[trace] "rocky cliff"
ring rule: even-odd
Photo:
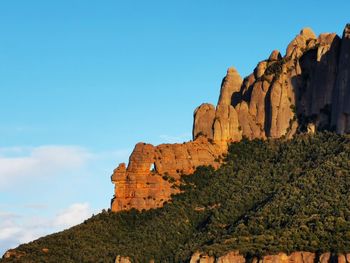
[[[121,164],[115,169],[111,179],[115,186],[115,193],[111,206],[113,211],[118,211],[132,208],[143,209],[155,208],[161,206],[165,201],[169,200],[170,195],[177,192],[176,183],[182,174],[190,174],[200,165],[207,164],[217,168],[219,165],[219,160],[223,152],[223,148],[216,144],[211,142],[203,137],[201,137],[194,141],[182,144],[163,144],[158,146],[154,146],[150,144],[140,143],[136,145],[134,151],[130,157],[127,169],[125,164]]]
[[[219,100],[216,106],[206,103],[199,106],[194,112],[193,135],[193,141],[182,144],[166,144],[157,146],[141,143],[137,144],[130,157],[128,166],[122,164],[113,172],[112,181],[115,185],[115,193],[111,206],[113,211],[127,210],[131,208],[142,209],[147,209],[161,206],[165,201],[169,200],[171,194],[177,192],[176,183],[182,174],[192,173],[198,165],[211,165],[217,168],[220,164],[220,158],[227,150],[227,143],[241,140],[243,136],[250,139],[259,138],[278,138],[282,137],[291,138],[294,134],[302,132],[314,132],[318,130],[331,130],[341,134],[350,132],[350,23],[345,27],[342,37],[332,33],[321,34],[317,37],[310,28],[305,28],[290,42],[283,57],[278,50],[273,51],[267,60],[261,61],[250,75],[242,79],[237,71],[233,68],[229,68],[225,77],[222,82]]]

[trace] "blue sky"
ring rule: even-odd
[[[333,4],[328,1],[218,1],[203,0],[199,1],[92,1],[82,0],[38,1],[12,0],[0,2],[0,223],[0,254],[6,249],[48,233],[66,228],[107,207],[114,192],[109,176],[120,161],[126,161],[135,143],[142,141],[158,144],[164,142],[180,142],[191,139],[192,116],[194,108],[204,102],[216,103],[222,79],[228,66],[235,66],[243,77],[248,75],[259,61],[267,58],[273,49],[279,49],[283,54],[287,45],[303,27],[309,26],[318,34],[322,32],[335,32],[340,34],[349,20],[350,1],[340,1]]]

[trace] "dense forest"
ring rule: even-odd
[[[148,262],[151,258],[158,262],[187,262],[194,251],[204,251],[211,255],[221,255],[230,250],[235,249],[246,255],[262,255],[277,252],[305,251],[320,252],[349,252],[350,242],[350,137],[337,135],[333,133],[320,133],[315,135],[299,135],[291,140],[244,140],[231,144],[223,165],[217,171],[210,167],[199,167],[193,175],[184,175],[180,186],[182,193],[173,196],[173,200],[161,208],[141,212],[134,210],[116,213],[105,211],[68,230],[41,238],[33,242],[19,246],[17,250],[25,254],[19,262],[114,262],[117,255],[129,256],[133,262]]]

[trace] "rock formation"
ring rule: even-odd
[[[23,252],[12,249],[11,249],[7,251],[6,251],[2,257],[4,259],[19,259],[24,256],[25,256],[25,253]]]
[[[350,132],[350,23],[345,28],[342,38],[333,33],[325,33],[317,36],[308,28],[302,30],[288,45],[285,56],[275,49],[267,59],[259,62],[253,72],[243,80],[234,68],[229,68],[226,76],[222,82],[219,100],[216,106],[206,103],[199,106],[194,112],[193,133],[193,141],[182,144],[167,144],[156,146],[141,143],[137,144],[130,158],[127,168],[124,163],[116,169],[112,177],[112,181],[115,185],[115,193],[112,203],[112,211],[118,211],[132,208],[141,209],[147,209],[161,206],[165,201],[169,200],[171,194],[178,192],[174,185],[180,178],[182,174],[192,173],[198,165],[212,165],[217,168],[220,164],[220,156],[227,151],[228,143],[238,141],[245,137],[251,139],[258,138],[262,139],[283,137],[290,138],[295,134],[301,132],[308,132],[312,133],[322,130],[334,130],[341,134]]]
[[[115,169],[111,179],[115,186],[115,196],[112,202],[112,210],[116,211],[134,208],[142,210],[161,206],[165,201],[169,200],[170,195],[178,191],[174,184],[179,180],[181,175],[193,173],[196,167],[200,165],[207,164],[217,168],[220,164],[219,160],[223,152],[223,149],[203,136],[200,136],[197,140],[182,144],[163,144],[158,146],[154,146],[150,144],[140,143],[136,145],[134,150],[130,157],[127,169],[125,164],[121,164]]]
[[[225,255],[215,258],[214,256],[210,256],[197,252],[193,254],[191,258],[190,263],[243,263],[247,262],[258,263],[350,263],[350,254],[341,254],[333,255],[330,253],[324,253],[319,255],[315,253],[307,252],[294,252],[289,255],[283,253],[279,253],[275,255],[267,255],[260,258],[255,257],[251,259],[247,259],[237,251],[233,251],[228,253]]]
[[[116,258],[115,263],[131,263],[130,259],[128,258],[130,257],[123,257],[118,255]]]
[[[237,251],[232,251],[220,257],[209,256],[205,253],[195,252],[190,259],[189,263],[243,263],[247,262],[256,263],[350,263],[350,254],[332,254],[328,252],[327,253],[317,254],[315,253],[302,251],[294,252],[289,255],[285,253],[280,253],[273,255],[265,255],[260,258],[254,257],[249,259],[242,255]],[[115,262],[116,263],[130,263],[133,261],[126,257],[117,256]],[[155,261],[151,259],[150,263],[155,263]]]

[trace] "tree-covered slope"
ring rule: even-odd
[[[158,262],[186,262],[193,252],[199,250],[212,254],[221,254],[233,249],[239,249],[243,254],[259,255],[282,251],[287,252],[303,250],[308,251],[316,251],[349,252],[350,248],[350,137],[337,135],[332,133],[321,133],[313,136],[300,135],[291,140],[250,141],[246,140],[231,145],[224,164],[216,171],[210,167],[199,167],[193,175],[183,176],[182,193],[174,196],[173,201],[162,208],[140,212],[134,210],[119,213],[103,212],[86,221],[82,224],[65,231],[41,238],[31,243],[19,246],[16,251],[24,254],[18,262],[113,262],[118,254],[128,256],[135,262],[148,262],[151,258]],[[14,259],[2,260],[8,262]]]

